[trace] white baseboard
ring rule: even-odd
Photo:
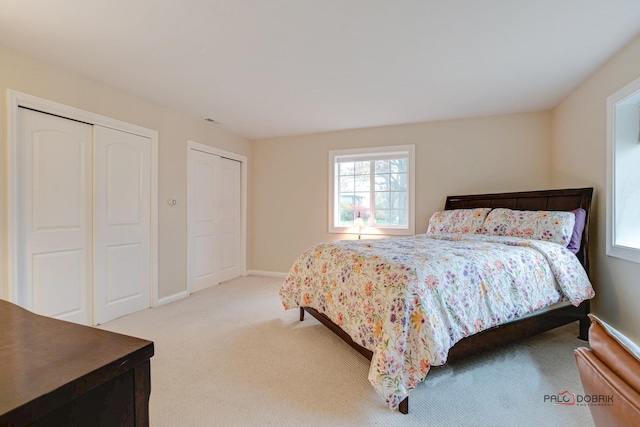
[[[275,272],[259,270],[247,270],[246,275],[253,275],[269,277],[282,278],[286,278],[287,274],[288,273],[279,272]]]
[[[156,306],[160,306],[166,304],[185,298],[189,296],[189,294],[186,290],[166,297],[160,298],[158,300]]]

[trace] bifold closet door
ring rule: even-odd
[[[240,276],[241,272],[241,162],[191,148],[189,154],[188,208],[189,234],[188,263],[189,291],[194,292]]]
[[[83,324],[92,324],[92,297],[89,285],[92,279],[92,126],[87,124],[22,108],[18,108],[17,135],[19,142],[16,147],[17,168],[15,175],[17,182],[17,246],[16,261],[18,282],[16,300],[18,304],[36,313]]]
[[[220,248],[220,280],[223,282],[231,279],[240,276],[241,272],[241,197],[241,162],[225,158],[220,158],[220,188],[219,192],[220,196],[219,204],[220,214],[219,234]]]
[[[191,149],[189,155],[189,186],[188,190],[189,206],[189,246],[190,292],[194,292],[220,283],[220,260],[218,236],[220,215],[218,205],[219,184],[220,178],[220,157],[215,155]]]
[[[151,227],[150,196],[151,181],[150,158],[151,140],[148,138],[100,126],[94,126],[94,235],[94,323],[100,324],[121,316],[150,307],[150,233]]]

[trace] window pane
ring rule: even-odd
[[[381,173],[388,173],[389,171],[389,160],[379,160],[375,162],[375,172],[376,174]]]
[[[406,173],[398,173],[396,174],[391,174],[390,177],[390,189],[393,190],[406,190],[407,188],[407,177]]]
[[[387,192],[375,192],[375,208],[376,210],[380,208],[384,209],[388,209],[389,207],[389,193]]]
[[[340,162],[342,163],[338,163],[339,167],[339,174],[342,175],[353,175],[354,173],[354,162]]]
[[[376,225],[381,226],[406,226],[408,222],[407,219],[407,210],[387,209],[377,209],[375,211]]]
[[[384,209],[376,209],[375,212],[375,217],[376,225],[381,226],[389,225],[388,224],[388,211]]]
[[[390,172],[392,173],[403,172],[407,172],[407,159],[393,159],[395,160],[390,160]]]
[[[355,189],[355,180],[353,176],[342,176],[340,177],[339,178],[339,189],[340,193],[344,193],[353,192]]]
[[[407,203],[406,192],[391,192],[390,195],[390,206],[388,206],[392,209],[406,209],[407,207]]]
[[[388,210],[388,225],[397,226],[403,226],[407,224],[407,217],[406,210]]]
[[[368,220],[370,216],[370,200],[368,192],[363,192],[361,193],[357,193],[350,195],[350,201],[354,202],[349,204],[345,210],[344,220],[349,222],[348,223],[343,225],[349,226],[353,226],[353,221],[358,214],[358,212],[368,226]]]
[[[345,226],[353,226],[353,222],[359,211],[362,218],[366,221],[369,217],[370,208],[369,193],[353,193],[349,194],[340,194],[340,205],[339,209],[340,215],[340,225]]]
[[[347,226],[352,224],[354,218],[353,211],[354,213],[353,204],[349,201],[353,199],[353,195],[350,196],[346,195],[341,195],[340,201],[339,214],[340,214],[339,223],[342,226]]]
[[[397,227],[407,225],[407,211],[395,209],[392,209],[385,211],[387,220],[386,225]]]
[[[369,174],[370,172],[370,163],[371,162],[368,161],[364,162],[355,162],[355,169],[354,173],[357,175]]]
[[[401,210],[399,211],[398,212],[398,216],[399,220],[398,221],[398,225],[402,226],[406,226],[408,223],[408,211],[406,210]]]
[[[389,190],[389,175],[387,174],[384,174],[380,175],[376,175],[374,179],[375,181],[375,189],[376,191],[380,191]]]
[[[355,202],[355,194],[351,193],[341,193],[340,196],[340,201],[341,205],[347,205],[352,206]]]
[[[392,211],[386,210],[388,211],[385,211],[386,220],[385,221],[385,226],[395,226],[394,219],[392,215]]]
[[[365,226],[369,226],[371,225],[370,216],[370,209],[366,208],[356,212],[356,217],[358,212],[360,212],[361,218],[362,218],[365,225]]]
[[[354,207],[357,209],[366,209],[370,208],[370,195],[367,191],[362,193],[356,193],[355,196],[355,200]]]
[[[361,192],[369,192],[370,190],[370,175],[357,175],[355,178],[355,190]]]

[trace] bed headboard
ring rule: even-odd
[[[536,191],[454,196],[448,196],[445,205],[445,210],[483,207],[500,208],[508,208],[518,210],[570,211],[579,208],[586,210],[586,217],[580,250],[576,255],[589,275],[589,268],[588,254],[589,242],[590,207],[594,188],[579,188],[577,189],[567,189]]]

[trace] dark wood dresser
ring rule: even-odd
[[[0,300],[0,426],[149,426],[150,360],[154,353],[153,342],[37,315],[8,302]]]

